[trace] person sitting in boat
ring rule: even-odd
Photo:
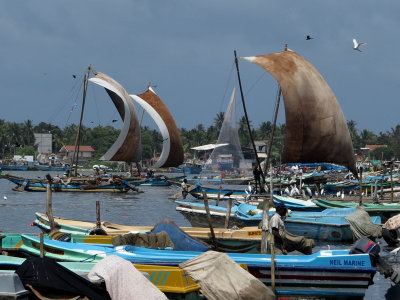
[[[148,178],[152,178],[154,175],[154,171],[151,169],[150,168],[147,172],[147,176]]]
[[[61,177],[60,179],[59,174],[56,174],[55,178],[54,176],[53,179],[54,189],[57,193],[57,191],[61,191],[61,186],[60,188],[61,182]]]
[[[94,165],[93,168],[93,175],[95,176],[99,176],[100,174],[100,169],[98,165]]]
[[[312,254],[312,249],[315,245],[314,240],[303,237],[305,236],[300,236],[294,235],[286,231],[284,221],[286,218],[288,211],[287,206],[283,203],[279,203],[275,206],[276,212],[271,218],[269,224],[270,232],[274,237],[274,250],[276,255],[288,254],[286,253],[298,250],[297,251],[307,255]]]
[[[189,185],[187,183],[187,179],[185,178],[181,184],[182,192],[183,199],[187,199],[186,198],[188,194]]]

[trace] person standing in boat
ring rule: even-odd
[[[187,199],[186,198],[188,194],[189,185],[187,183],[187,179],[185,178],[181,184],[182,192],[183,199]]]
[[[255,165],[253,169],[253,173],[255,181],[255,193],[257,193],[257,185],[258,187],[258,191],[262,192],[260,191],[262,190],[261,183],[261,171],[257,165]]]

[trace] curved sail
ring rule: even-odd
[[[357,174],[352,142],[345,118],[337,100],[327,83],[319,73],[309,62],[293,51],[288,50],[282,52],[266,55],[243,58],[260,66],[271,74],[279,82],[284,99],[286,122],[286,142],[282,161],[286,163],[293,162],[305,163],[314,162],[330,162],[344,165],[355,174]]]
[[[101,158],[101,160],[114,161],[135,162],[139,162],[141,159],[141,144],[140,127],[134,106],[127,92],[120,84],[110,77],[105,74],[97,72],[95,76],[88,80],[92,82],[104,87],[109,96],[113,102],[124,123],[118,138],[105,154]]]
[[[147,91],[139,95],[130,95],[132,99],[138,103],[153,119],[159,128],[163,138],[163,147],[162,152],[158,160],[153,167],[157,168],[164,167],[175,167],[183,163],[184,156],[183,153],[183,147],[179,131],[173,118],[167,107],[154,91],[150,87]]]

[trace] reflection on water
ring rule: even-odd
[[[131,191],[125,194],[101,193],[52,193],[53,215],[60,217],[85,221],[96,222],[96,201],[100,200],[101,214],[101,220],[127,225],[137,225],[152,226],[162,219],[173,220],[178,226],[191,226],[189,222],[179,213],[175,210],[176,204],[167,197],[180,191],[178,187],[152,187],[144,186],[139,188],[144,192],[136,194]],[[39,233],[38,229],[29,225],[35,218],[35,212],[46,212],[46,193],[40,192],[20,192],[12,191],[14,184],[3,178],[0,182],[0,230],[4,232],[29,233]],[[386,292],[391,285],[391,281],[377,273],[374,278],[374,285],[370,286],[364,299],[383,299]],[[385,242],[381,241],[381,255],[386,258],[395,269],[399,271],[399,258],[385,251]],[[47,173],[38,171],[20,172],[9,172],[18,176],[33,178],[44,178]],[[315,250],[326,249],[337,249],[350,248],[351,244],[336,244],[318,243]]]

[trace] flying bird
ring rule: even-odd
[[[353,49],[361,52],[362,52],[359,48],[361,47],[359,46],[365,45],[367,44],[363,42],[359,43],[356,41],[357,40],[353,38],[353,46],[354,44]]]
[[[310,37],[310,35],[307,35],[306,38],[306,40],[310,40],[314,38]]]
[[[73,78],[76,78],[76,75],[72,75]]]
[[[111,121],[113,122],[113,123],[118,121],[115,119]]]

